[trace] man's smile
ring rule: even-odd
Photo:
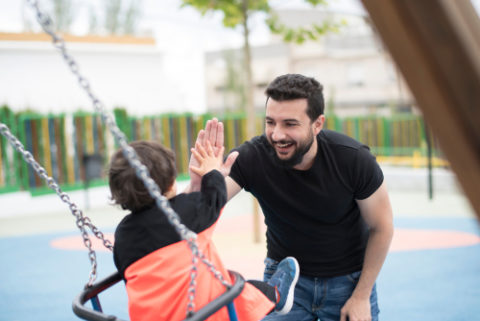
[[[288,154],[295,145],[295,143],[293,142],[289,142],[281,141],[279,142],[273,142],[273,144],[275,148],[279,154],[284,155]]]

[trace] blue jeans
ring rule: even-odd
[[[354,273],[342,276],[329,278],[320,278],[300,275],[295,291],[294,304],[291,311],[285,315],[280,315],[273,313],[266,316],[262,321],[318,321],[340,321],[340,310],[351,295],[360,277],[360,271]],[[374,285],[370,299],[372,317],[372,321],[378,321],[378,315],[379,311],[377,301],[376,287]],[[269,258],[265,258],[265,262],[264,281],[268,281],[279,263]]]

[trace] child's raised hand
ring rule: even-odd
[[[216,155],[219,155],[220,150],[224,143],[224,132],[223,123],[219,122],[217,118],[212,119],[207,121],[205,128],[199,131],[196,141],[195,145],[198,143],[202,145],[205,149],[206,145],[206,141],[210,141],[213,149]],[[191,154],[189,165],[189,169],[190,183],[187,188],[188,192],[200,190],[201,178],[198,174],[191,170],[192,167],[199,167],[199,163],[193,153]],[[229,164],[233,164],[234,160],[230,155],[226,161],[228,172],[230,167]],[[228,175],[224,169],[222,169],[222,173],[224,176]]]
[[[222,145],[215,153],[211,143],[207,140],[205,144],[207,148],[204,148],[198,141],[195,145],[195,147],[190,150],[199,164],[198,166],[190,165],[190,170],[200,176],[202,176],[211,171],[215,169],[220,171],[222,169],[223,161],[224,148]]]

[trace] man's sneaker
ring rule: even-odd
[[[272,276],[268,283],[270,285],[275,287],[277,296],[277,301],[275,309],[278,314],[287,314],[291,309],[293,305],[294,297],[294,292],[295,286],[298,280],[299,274],[299,267],[298,263],[296,259],[292,257],[287,257],[281,261],[280,261],[275,272]]]

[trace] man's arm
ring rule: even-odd
[[[371,316],[370,297],[373,286],[384,262],[393,236],[393,216],[385,181],[370,197],[363,200],[356,200],[362,216],[370,228],[370,232],[365,254],[363,267],[359,281],[351,296],[342,308],[340,321],[346,321],[347,315],[350,321],[367,321],[371,320]]]
[[[227,176],[225,179],[227,190],[227,202],[236,195],[240,192],[241,188],[231,177]]]

